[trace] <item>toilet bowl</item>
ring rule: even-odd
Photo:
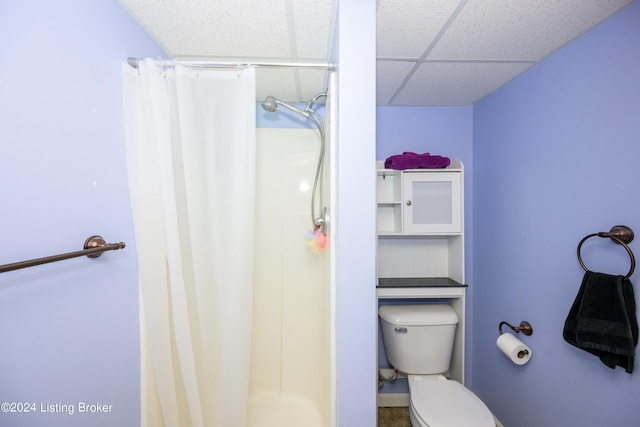
[[[409,379],[410,395],[410,406],[409,410],[412,426],[417,427],[495,427],[495,420],[487,407],[476,395],[459,383],[441,376],[434,378],[427,378],[411,375]]]
[[[495,427],[495,420],[488,408],[477,396],[458,382],[446,378],[444,374],[449,370],[458,318],[452,307],[446,304],[420,304],[416,305],[384,305],[379,308],[382,335],[387,358],[392,366],[399,371],[407,374],[409,380],[410,418],[413,427]]]

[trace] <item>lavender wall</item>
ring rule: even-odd
[[[0,274],[0,402],[19,403],[11,409],[22,410],[24,402],[32,413],[0,412],[0,426],[137,426],[140,422],[137,270],[129,206],[124,144],[121,87],[121,64],[129,56],[162,56],[162,51],[114,0],[62,1],[32,0],[0,4],[0,150],[0,264],[79,250],[88,236],[101,233],[108,241],[126,241],[125,250],[107,253],[95,260],[81,258]],[[80,413],[82,403],[107,405],[102,413]]]
[[[636,2],[476,105],[474,109],[474,284],[474,389],[506,426],[530,427],[547,426],[634,426],[640,424],[640,409],[637,404],[640,387],[640,371],[629,375],[621,369],[611,370],[594,357],[565,343],[562,338],[563,324],[584,274],[576,258],[576,246],[583,236],[623,223],[640,231],[640,143],[640,48],[640,3]],[[517,324],[524,319],[533,325],[534,335],[521,338],[532,347],[534,354],[530,363],[522,367],[512,364],[495,346],[498,324],[502,320]],[[625,275],[629,268],[629,259],[625,251],[606,240],[595,238],[582,253],[592,270]],[[630,246],[639,255],[640,247],[637,241]],[[640,282],[637,272],[631,282]]]
[[[428,152],[434,155],[441,155],[459,159],[464,163],[465,182],[465,243],[467,247],[466,276],[468,283],[473,274],[473,268],[471,248],[473,232],[473,180],[473,108],[469,106],[457,106],[453,107],[378,107],[376,121],[376,159],[383,160],[392,155],[406,151],[422,153]]]
[[[336,389],[337,399],[336,417],[338,427],[374,426],[376,422],[376,327],[375,264],[375,119],[375,2],[368,0],[340,1],[338,6],[337,43],[334,50],[339,66],[337,70],[337,104],[339,115],[337,123],[337,146],[332,155],[338,170],[334,172],[337,189],[331,193],[336,196],[331,204],[336,208],[331,212],[336,262],[334,274],[336,279],[335,312]]]
[[[376,159],[383,160],[391,155],[403,153],[403,151],[424,152],[458,158],[464,162],[466,168],[471,167],[472,153],[472,107],[377,107],[376,136],[377,140]]]

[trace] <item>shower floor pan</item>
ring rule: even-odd
[[[263,392],[250,396],[249,400],[248,421],[247,427],[323,427],[322,421],[322,417],[316,406],[308,399],[292,395],[267,392]]]

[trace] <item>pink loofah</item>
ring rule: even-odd
[[[318,253],[322,250],[326,248],[327,239],[326,235],[322,229],[318,229],[316,230],[309,230],[306,234],[307,245],[313,253]]]

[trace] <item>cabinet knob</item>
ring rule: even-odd
[[[407,206],[411,206],[412,203],[411,200],[408,200],[406,203]]]

